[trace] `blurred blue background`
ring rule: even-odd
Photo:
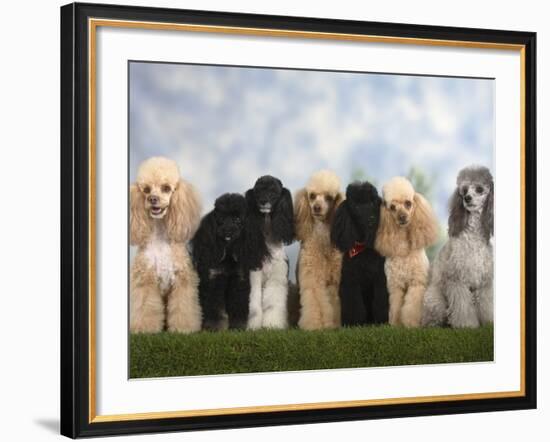
[[[139,163],[150,156],[167,156],[178,162],[182,176],[194,184],[202,195],[205,213],[210,210],[216,197],[225,192],[245,192],[261,174],[275,175],[293,192],[304,186],[309,176],[318,169],[330,168],[340,176],[343,186],[355,179],[368,179],[379,187],[388,179],[397,175],[409,176],[420,191],[431,201],[441,223],[443,241],[447,223],[447,202],[454,188],[457,173],[463,166],[480,163],[494,170],[494,80],[273,69],[130,62],[130,181],[134,180]],[[297,249],[295,245],[290,250],[292,268]]]

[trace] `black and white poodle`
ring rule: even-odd
[[[346,198],[337,209],[331,232],[331,240],[343,254],[343,258],[339,291],[341,306],[341,317],[343,326],[350,326],[377,323],[386,323],[388,319],[388,294],[384,269],[385,258],[380,255],[374,248],[375,241],[380,219],[380,208],[382,201],[375,187],[368,182],[355,182],[348,185],[346,192]]]
[[[194,263],[200,279],[199,286],[199,299],[203,313],[202,328],[208,330],[218,330],[224,328],[227,314],[229,328],[245,328],[248,320],[250,287],[250,272],[261,267],[262,263],[269,255],[261,229],[249,222],[247,204],[243,195],[228,192],[215,200],[214,210],[204,216],[192,241]]]
[[[294,220],[292,198],[289,190],[284,187],[279,179],[271,176],[262,176],[256,182],[254,186],[245,193],[249,211],[249,224],[255,229],[261,230],[270,256],[265,259],[261,268],[250,273],[251,290],[250,294],[248,328],[257,329],[262,327],[271,328],[286,328],[288,324],[287,300],[288,296],[288,259],[284,250],[284,245],[290,244],[294,238]]]
[[[449,239],[439,252],[433,263],[429,285],[424,298],[423,325],[449,325],[453,327],[478,327],[479,325],[493,322],[493,250],[490,240],[493,234],[493,178],[487,167],[473,166],[462,169],[458,175],[455,191],[451,198],[448,228]]]

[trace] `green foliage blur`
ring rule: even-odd
[[[350,177],[350,182],[361,181],[367,181],[376,187],[377,187],[378,184],[376,178],[370,176],[360,167],[355,166],[352,171]]]

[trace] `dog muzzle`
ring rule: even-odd
[[[165,213],[166,213],[167,207],[162,208],[160,207],[152,206],[149,210],[150,216],[155,219],[159,219],[164,217]]]
[[[259,211],[262,213],[266,214],[271,212],[272,206],[270,203],[267,203],[259,206]]]

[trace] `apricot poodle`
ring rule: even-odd
[[[139,247],[131,268],[130,281],[130,331],[134,333],[141,332],[153,333],[162,331],[165,327],[168,331],[181,332],[191,332],[201,329],[201,312],[198,300],[198,279],[185,244],[193,235],[198,226],[200,219],[201,206],[199,197],[192,185],[181,179],[176,162],[162,157],[153,157],[143,162],[139,168],[136,181],[130,187],[130,243]]]
[[[385,266],[389,296],[389,323],[393,325],[403,325],[407,327],[418,327],[421,323],[423,299],[428,281],[429,262],[424,248],[432,244],[437,240],[438,232],[438,225],[430,205],[424,197],[415,191],[412,185],[405,177],[394,177],[383,186],[383,204],[381,208],[380,224],[376,240],[375,247],[381,255],[386,257]]]
[[[326,328],[334,328],[340,326],[340,304],[338,292],[339,288],[342,258],[342,254],[331,242],[330,234],[336,208],[345,199],[340,189],[340,180],[332,171],[322,170],[312,175],[306,187],[296,193],[294,205],[296,236],[301,244],[298,260],[297,271],[297,278],[299,287],[301,312],[298,324],[300,328],[308,330]]]

